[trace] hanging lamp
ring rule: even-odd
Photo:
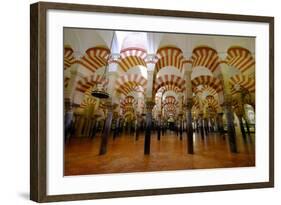
[[[91,94],[93,96],[100,99],[108,99],[109,97],[109,93],[108,93],[106,88],[103,86],[102,82],[105,81],[106,81],[107,75],[108,64],[109,56],[108,57],[107,61],[106,59],[106,63],[105,67],[104,72],[101,79],[96,85],[93,90]],[[113,40],[115,35],[115,32],[113,32],[113,34],[110,47],[110,50],[111,52]]]

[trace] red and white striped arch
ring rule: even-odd
[[[162,93],[162,94],[166,92],[167,91],[175,91],[173,92],[177,93],[181,92],[181,89],[178,87],[174,85],[164,85],[166,86],[162,86],[160,89],[159,88],[157,93]]]
[[[79,59],[78,63],[82,65],[91,71],[94,72],[98,69],[107,65],[107,62],[110,54],[110,50],[108,48],[100,47],[94,47],[88,49],[85,54],[81,59]]]
[[[136,91],[136,88],[137,90],[139,86],[142,86],[145,91],[146,87],[147,81],[143,76],[136,74],[128,74],[121,76],[116,82],[116,91],[125,95],[125,96],[132,91]]]
[[[200,66],[208,68],[211,72],[214,72],[219,65],[220,64],[220,60],[216,50],[212,48],[205,46],[202,46],[195,48],[193,51],[191,59],[192,64],[192,68],[195,68]]]
[[[171,87],[177,87],[180,91],[181,92],[185,90],[185,79],[184,81],[181,77],[174,75],[163,75],[165,76],[161,76],[156,79],[154,85],[154,92],[157,93],[160,88],[163,87],[169,88],[169,85]],[[166,87],[167,85],[168,87]]]
[[[199,100],[196,100],[193,105],[192,110],[195,111],[199,111],[200,109],[200,105],[198,101]]]
[[[75,58],[73,54],[74,52],[72,48],[68,47],[64,47],[64,70],[70,67],[70,66],[76,62]]]
[[[176,108],[174,104],[167,104],[164,106],[164,110],[167,112],[171,112],[176,111]]]
[[[164,106],[170,104],[174,105],[178,105],[178,102],[174,96],[167,96],[164,100],[163,104]]]
[[[126,72],[127,71],[131,68],[132,68],[139,65],[146,67],[146,64],[145,59],[147,55],[147,54],[146,50],[139,48],[129,48],[121,50],[120,54],[119,65],[122,70]]]
[[[238,86],[242,87],[250,92],[255,92],[255,81],[254,79],[244,75],[236,75],[232,77],[231,77],[229,81],[229,82],[230,83],[232,87],[231,91],[233,95],[234,94],[238,91],[235,89],[235,85],[240,85]]]
[[[77,82],[76,90],[84,93],[85,92],[90,88],[98,83],[102,83],[103,87],[106,87],[108,83],[108,80],[106,80],[100,75],[95,74],[90,76],[85,77]]]
[[[164,101],[163,104],[164,111],[165,111],[167,115],[173,114],[171,115],[176,115],[176,107],[178,106],[178,102],[174,96],[167,96]]]
[[[171,66],[176,68],[180,70],[181,71],[183,67],[184,61],[185,60],[182,52],[181,49],[180,49],[176,47],[163,47],[158,50],[156,56],[158,60],[155,66],[155,71],[157,72],[162,68],[167,66]]]
[[[209,95],[209,97],[208,95],[204,101],[204,105],[205,104],[210,107],[214,109],[215,110],[217,110],[219,107],[218,99],[217,101],[214,97],[214,96]]]
[[[255,65],[255,60],[253,56],[250,51],[245,48],[239,47],[232,47],[228,49],[227,54],[226,60],[227,64],[238,69],[243,73]]]
[[[99,105],[99,109],[105,110],[108,109],[107,104],[105,101],[100,101]]]
[[[136,102],[133,96],[129,96],[125,97],[125,99],[121,101],[120,105],[120,109],[121,107],[122,109],[127,107],[128,106],[134,106],[132,105]]]
[[[213,88],[218,93],[223,90],[223,88],[221,84],[221,81],[217,78],[210,76],[206,76],[206,75],[204,76],[199,76],[195,78],[192,80],[192,84],[194,88],[200,85],[207,85]]]
[[[124,119],[131,120],[133,120],[135,118],[134,113],[130,110],[126,110],[125,112],[124,110],[123,116],[124,114]]]
[[[168,116],[170,115],[175,116],[177,111],[176,108],[176,106],[172,104],[168,104],[164,106],[165,115]]]
[[[140,58],[144,60],[145,58],[146,60],[147,52],[147,51],[141,48],[131,48],[133,47],[129,48],[123,49],[120,51],[120,58],[123,59],[131,56],[135,56]]]
[[[193,92],[196,94],[200,94],[204,92],[206,92],[210,95],[215,96],[217,93],[217,91],[212,87],[208,85],[203,85],[201,89],[200,88],[200,91],[198,87],[194,87]]]
[[[85,108],[91,105],[96,105],[97,101],[96,99],[92,97],[88,94],[85,94],[83,100],[80,105],[81,108]]]

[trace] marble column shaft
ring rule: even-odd
[[[108,138],[109,138],[111,127],[113,115],[113,110],[111,106],[113,105],[110,105],[105,123],[104,130],[102,134],[102,136],[99,154],[102,155],[106,153],[107,151]]]
[[[146,127],[145,131],[144,148],[144,153],[145,155],[149,155],[150,153],[151,134],[152,117],[152,109],[154,105],[154,102],[150,101],[149,101],[147,102],[146,103]]]

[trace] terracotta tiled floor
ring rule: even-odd
[[[252,138],[252,143],[244,143],[239,132],[237,135],[238,151],[237,155],[230,152],[227,140],[217,134],[211,134],[204,140],[196,134],[194,134],[194,155],[187,154],[187,147],[186,136],[185,134],[182,141],[171,131],[167,131],[166,135],[162,136],[160,141],[157,140],[156,133],[152,133],[151,146],[151,155],[143,155],[144,137],[144,133],[140,134],[140,139],[136,142],[134,136],[128,134],[124,134],[113,140],[111,135],[108,145],[108,150],[105,155],[99,156],[100,137],[93,139],[72,139],[69,143],[65,145],[65,175],[74,175],[97,174],[111,173],[134,172],[154,171],[175,170],[189,169],[210,168],[219,168],[236,167],[255,166],[255,158],[254,141]]]

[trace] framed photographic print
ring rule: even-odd
[[[163,10],[39,2],[31,5],[30,26],[31,95],[30,186],[30,199],[39,202],[44,202],[138,196],[243,189],[274,187],[274,17]]]

